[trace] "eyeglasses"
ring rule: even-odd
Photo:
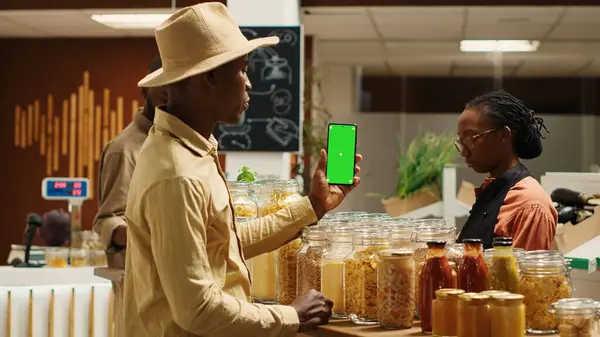
[[[491,129],[481,133],[467,137],[461,140],[459,139],[454,141],[455,148],[456,148],[458,152],[462,152],[464,149],[471,150],[472,150],[475,144],[475,140],[480,137],[492,132],[496,131],[498,129]]]

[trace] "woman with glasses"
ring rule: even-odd
[[[458,140],[454,141],[456,148],[465,159],[468,166],[478,173],[485,173],[490,175],[476,191],[477,198],[469,217],[459,236],[458,241],[469,238],[481,239],[485,248],[491,248],[494,237],[513,237],[513,246],[530,250],[551,250],[557,223],[557,213],[549,196],[520,161],[520,159],[534,159],[542,154],[542,131],[548,132],[541,118],[535,116],[534,112],[526,107],[522,101],[503,91],[497,91],[476,98],[467,104],[458,121]]]

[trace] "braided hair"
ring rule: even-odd
[[[544,123],[542,118],[535,116],[535,112],[527,108],[521,100],[504,91],[500,90],[485,94],[474,99],[467,104],[465,108],[474,109],[482,113],[491,122],[493,127],[498,128],[508,127],[513,132],[513,145],[518,157],[524,159],[533,159],[539,157],[543,150],[541,139],[545,138],[541,131],[549,132]]]

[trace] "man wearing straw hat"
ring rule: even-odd
[[[126,210],[128,226],[128,240],[126,261],[124,309],[125,337],[155,336],[256,337],[295,336],[298,331],[305,331],[327,323],[331,313],[332,302],[316,291],[287,306],[254,304],[249,302],[250,290],[249,272],[244,260],[277,249],[298,235],[302,228],[317,221],[327,212],[339,205],[352,187],[328,186],[325,176],[326,153],[322,151],[309,196],[280,212],[237,227],[225,179],[217,158],[217,143],[211,133],[216,123],[235,124],[248,107],[251,84],[246,73],[249,53],[257,48],[274,45],[280,41],[275,37],[247,40],[222,3],[206,3],[180,9],[156,29],[155,35],[164,68],[151,73],[137,84],[143,87],[168,86],[168,104],[157,108],[153,127],[143,147],[131,181]]]

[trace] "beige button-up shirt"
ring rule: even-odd
[[[127,225],[125,218],[125,210],[129,186],[141,147],[148,135],[152,122],[142,115],[143,108],[140,108],[134,115],[133,121],[104,148],[100,159],[98,181],[98,195],[99,209],[94,221],[94,230],[100,235],[105,248],[109,249],[108,263],[110,267],[123,269],[124,265],[124,256],[115,256],[110,249],[113,232],[118,226]]]
[[[299,323],[297,314],[292,307],[274,305],[270,306],[250,303],[250,287],[249,272],[244,260],[275,249],[297,236],[303,227],[315,222],[317,218],[307,198],[279,212],[242,226],[236,226],[231,199],[222,170],[218,164],[215,138],[206,139],[175,117],[157,108],[153,127],[142,149],[130,186],[126,210],[128,229],[128,244],[126,261],[124,309],[125,334],[129,337],[180,336],[224,337],[255,337],[295,336]]]

